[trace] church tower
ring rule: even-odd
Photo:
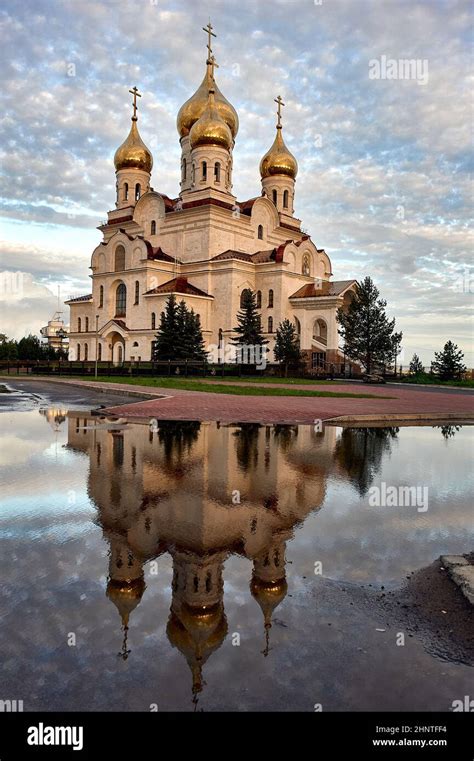
[[[130,92],[133,96],[133,114],[131,118],[132,124],[129,134],[124,142],[117,150],[114,157],[114,161],[116,173],[116,208],[119,209],[134,206],[141,196],[150,189],[150,179],[153,162],[152,154],[142,140],[138,130],[137,123],[138,119],[137,114],[137,97],[142,97],[135,86]]]
[[[183,200],[192,192],[207,190],[217,197],[222,194],[230,195],[232,188],[232,152],[239,125],[237,113],[234,108],[221,92],[215,80],[215,70],[218,66],[211,47],[212,37],[216,36],[210,23],[203,29],[208,35],[206,72],[201,84],[195,93],[183,104],[178,113],[177,124],[182,153],[181,162],[181,191],[180,195]]]
[[[287,147],[282,137],[281,108],[284,104],[280,95],[274,100],[277,104],[277,114],[276,137],[269,151],[265,154],[260,163],[260,170],[263,195],[268,197],[274,204],[280,214],[286,215],[291,219],[294,212],[294,204],[295,182],[298,169],[298,163]]]

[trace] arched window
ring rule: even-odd
[[[102,345],[100,342],[98,345],[98,361],[101,361],[102,359]]]
[[[127,182],[125,182],[124,185],[124,200],[128,200],[129,188],[129,186]]]
[[[99,289],[99,308],[102,308],[103,306],[104,292],[104,287],[102,284]]]
[[[274,298],[274,294],[273,289],[271,289],[269,290],[268,301],[268,308],[273,308]]]
[[[207,180],[207,161],[203,161],[202,164],[202,178],[203,180]]]
[[[78,332],[81,332],[81,328],[82,322],[80,317],[79,316],[77,323],[78,321]]]
[[[84,346],[84,360],[87,361],[88,359],[88,346],[87,342]]]
[[[77,361],[80,361],[81,359],[81,346],[79,343],[77,346]]]
[[[191,177],[193,186],[195,183],[195,165],[193,162],[192,167],[192,175]]]
[[[220,182],[221,168],[221,166],[220,162],[216,162],[214,168],[214,174],[215,182],[218,183]]]
[[[151,329],[153,329],[153,331],[156,327],[156,314],[153,312],[151,315]]]
[[[116,295],[116,317],[125,316],[126,312],[126,287],[124,283],[120,283],[117,288]]]
[[[221,328],[219,328],[218,337],[218,342],[219,348],[222,344],[223,340],[223,329]]]
[[[154,219],[151,223],[150,233],[151,235],[155,235],[156,233],[156,222]]]
[[[115,250],[115,268],[114,266],[115,271],[123,271],[125,268],[125,250],[124,246],[120,244]]]
[[[134,304],[137,305],[139,304],[139,295],[140,286],[139,281],[135,281],[135,297]]]
[[[273,318],[270,316],[268,319],[268,332],[271,333],[273,332]]]
[[[289,194],[288,190],[284,190],[283,197],[283,206],[284,208],[288,208],[289,202]]]
[[[87,316],[85,319],[85,331],[86,333],[89,332],[89,319]]]
[[[183,157],[182,162],[182,181],[184,181],[186,180],[187,172],[187,164],[186,159],[187,158]]]
[[[278,199],[278,194],[276,189],[273,189],[272,194],[272,199],[275,206],[277,205]]]
[[[246,289],[242,290],[240,298],[240,308],[242,309],[244,307],[246,295],[250,293],[251,293],[250,289]]]
[[[258,238],[259,240],[263,240],[263,225],[258,225]]]
[[[256,307],[260,309],[262,305],[262,295],[260,290],[258,290],[256,296]]]
[[[294,319],[295,320],[295,324],[297,335],[300,336],[301,334],[301,326],[300,322],[296,316]]]
[[[319,318],[314,322],[313,329],[313,339],[318,341],[323,344],[327,344],[327,324],[324,319]]]
[[[141,186],[138,182],[135,186],[135,201],[138,201],[141,195]]]
[[[302,267],[302,274],[305,275],[310,275],[310,261],[309,257],[306,253],[303,258]]]

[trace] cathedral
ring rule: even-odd
[[[173,199],[151,187],[153,159],[138,130],[137,98],[141,97],[135,86],[132,90],[133,110],[129,135],[115,153],[116,202],[105,223],[99,226],[104,238],[93,252],[91,262],[92,293],[67,300],[70,311],[70,361],[150,361],[161,313],[170,294],[183,301],[199,315],[206,347],[222,354],[233,338],[243,294],[248,288],[256,293],[262,328],[273,361],[274,332],[286,317],[295,325],[308,364],[314,368],[341,364],[336,317],[338,306],[346,307],[352,296],[356,280],[333,281],[330,258],[301,228],[301,222],[294,213],[297,160],[284,142],[282,120],[282,98],[277,96],[277,118],[275,140],[260,162],[261,193],[241,202],[233,194],[233,151],[239,128],[237,111],[221,92],[216,81],[217,64],[211,46],[214,35],[209,22],[205,76],[196,92],[181,107],[176,118],[181,150],[181,178],[179,195]]]

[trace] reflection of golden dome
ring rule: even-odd
[[[202,667],[212,653],[220,647],[227,634],[227,622],[222,603],[208,608],[192,608],[184,604],[178,615],[172,611],[168,621],[167,634],[170,643],[179,650],[185,656],[193,676],[193,694],[195,695],[202,690]]]
[[[266,582],[263,581],[253,574],[250,586],[251,594],[258,603],[263,612],[266,626],[271,626],[271,617],[273,612],[286,596],[288,587],[286,579],[284,577],[276,581]]]
[[[151,174],[153,163],[152,154],[142,140],[138,130],[136,117],[132,117],[132,125],[128,136],[121,146],[117,150],[114,157],[114,162],[116,171],[127,168],[134,168],[143,170]]]
[[[260,167],[261,179],[275,175],[286,175],[295,180],[298,170],[298,165],[295,158],[288,149],[285,144],[282,135],[282,127],[278,124],[277,133],[274,142],[270,149],[261,160]]]
[[[209,89],[214,89],[215,93],[215,106],[219,114],[231,130],[233,139],[237,134],[239,126],[239,122],[237,113],[234,108],[224,96],[219,89],[211,72],[211,64],[208,62],[205,76],[201,84],[195,93],[181,107],[178,113],[177,120],[177,127],[180,137],[188,135],[194,123],[201,117],[207,106]]]
[[[191,148],[203,145],[208,145],[221,146],[228,150],[231,148],[233,140],[231,130],[219,113],[216,107],[214,90],[210,89],[208,97],[207,105],[201,116],[193,125],[190,131],[190,142]]]
[[[123,626],[127,628],[130,614],[138,605],[143,595],[146,586],[143,577],[130,581],[109,579],[107,586],[107,596],[116,606],[122,619]]]

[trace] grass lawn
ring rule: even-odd
[[[450,387],[470,388],[474,388],[474,379],[452,380],[442,381],[433,376],[426,374],[416,376],[407,376],[402,379],[402,382],[418,385],[440,385]]]
[[[275,387],[225,385],[214,382],[208,383],[198,380],[174,378],[124,377],[116,376],[98,376],[97,382],[120,383],[137,386],[162,388],[167,389],[174,389],[247,396],[284,396],[315,397],[370,398],[389,399],[394,397],[386,396],[380,396],[367,393],[352,393],[295,389],[290,389]],[[77,379],[88,381],[95,381],[96,379],[90,376],[73,376]]]

